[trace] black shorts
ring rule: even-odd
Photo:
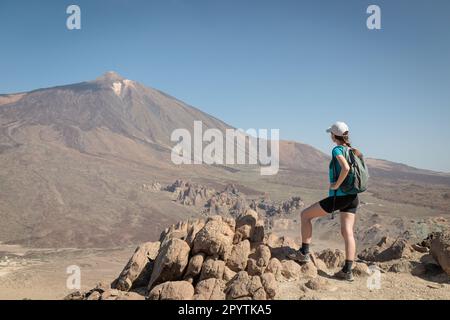
[[[356,213],[359,203],[358,194],[354,195],[336,196],[334,204],[334,211],[338,210],[342,212]],[[333,213],[333,202],[334,196],[329,197],[324,199],[319,202],[322,209],[328,213]]]

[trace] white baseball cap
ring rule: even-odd
[[[338,121],[337,121],[330,127],[325,131],[329,133],[331,132],[336,136],[342,136],[347,132],[348,134],[349,128],[346,123]]]

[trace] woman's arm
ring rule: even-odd
[[[350,170],[350,167],[347,161],[343,155],[337,155],[336,158],[338,160],[341,167],[341,169],[340,174],[337,180],[334,184],[331,184],[330,189],[335,190],[337,190],[343,182],[347,176]]]

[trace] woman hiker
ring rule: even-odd
[[[352,148],[349,139],[349,127],[343,122],[337,122],[325,131],[331,134],[331,139],[336,145],[332,150],[332,160],[329,167],[329,176],[330,184],[328,197],[312,205],[301,212],[301,228],[302,246],[298,251],[288,256],[299,262],[305,262],[310,261],[310,255],[309,248],[312,238],[312,219],[330,214],[337,210],[340,210],[341,233],[344,239],[345,245],[345,254],[346,258],[344,267],[333,276],[336,278],[349,281],[353,281],[352,265],[355,258],[355,252],[356,248],[354,236],[354,230],[355,216],[359,202],[358,194],[347,194],[341,190],[341,186],[350,171],[350,167],[345,157],[346,152],[346,148],[351,148],[357,157],[361,157],[361,153],[357,150]]]

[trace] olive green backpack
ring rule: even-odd
[[[368,183],[369,175],[368,170],[362,155],[359,157],[355,154],[353,149],[349,148],[344,148],[344,156],[350,166],[350,170],[346,178],[339,188],[346,194],[357,194],[366,191]],[[337,161],[334,157],[331,161]],[[334,169],[335,167],[335,163],[333,163]]]

